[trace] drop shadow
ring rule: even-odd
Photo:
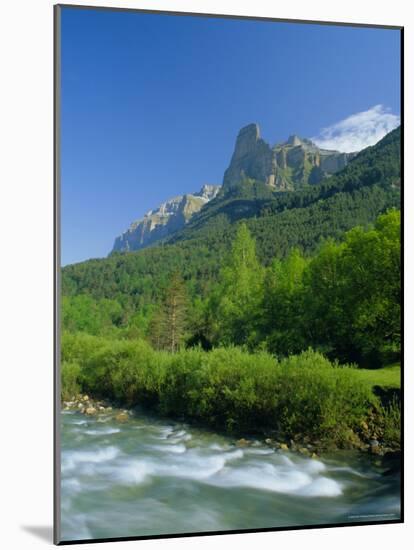
[[[25,525],[20,527],[27,532],[46,542],[53,543],[53,526],[38,526],[36,525],[30,526]]]

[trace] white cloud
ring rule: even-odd
[[[354,114],[328,127],[321,130],[318,136],[312,138],[312,141],[321,148],[337,150],[343,152],[350,152],[359,151],[364,148],[375,144],[388,133],[400,124],[400,117],[391,113],[389,109],[379,104],[365,111]]]

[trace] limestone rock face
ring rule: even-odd
[[[129,251],[138,250],[166,237],[173,232],[182,228],[191,218],[196,213],[208,202],[214,198],[220,190],[220,186],[206,184],[196,193],[177,196],[163,203],[157,208],[146,213],[144,217],[132,223],[126,232],[115,239],[115,241],[112,252],[119,251]]]
[[[272,185],[274,184],[274,180],[273,176],[275,171],[275,161],[273,153],[270,147],[260,136],[260,131],[257,124],[250,124],[240,130],[237,138],[234,152],[229,166],[224,175],[223,184],[224,187],[231,186],[246,178],[256,179]]]
[[[323,178],[342,169],[356,153],[342,153],[318,148],[311,140],[302,138],[296,135],[291,135],[286,142],[271,146],[260,137],[260,131],[257,124],[251,124],[241,129],[237,137],[234,152],[223,179],[223,190],[236,185],[245,179],[253,179],[264,183],[281,191],[294,189],[303,185],[319,183]]]

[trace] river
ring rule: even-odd
[[[285,451],[275,451],[256,441],[251,447],[239,448],[231,438],[181,423],[160,419],[141,413],[124,424],[117,423],[112,413],[89,418],[75,411],[63,411],[61,417],[61,514],[62,540],[73,540],[229,530],[271,528],[336,523],[398,519],[400,514],[399,473],[395,466],[378,457],[348,451],[327,456],[322,459],[313,459]]]

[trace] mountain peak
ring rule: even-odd
[[[294,134],[290,136],[289,137],[286,143],[287,145],[296,146],[302,145],[303,143],[302,139],[298,136]]]
[[[251,123],[241,128],[238,134],[238,139],[247,139],[251,140],[256,141],[261,138],[260,137],[260,129],[258,124],[256,123]]]
[[[116,238],[112,251],[124,251],[137,250],[148,246],[156,241],[166,237],[171,233],[180,229],[208,202],[214,198],[220,190],[220,186],[208,184],[204,184],[198,192],[181,195],[172,198],[161,204],[156,208],[149,211],[141,218],[133,222],[126,231]]]
[[[316,184],[325,177],[342,169],[354,155],[319,149],[312,141],[294,134],[290,135],[287,141],[272,147],[260,137],[259,126],[254,123],[246,126],[239,131],[231,161],[224,175],[223,182],[224,189],[235,185],[247,179],[251,179],[262,182],[278,190],[291,190],[306,184]]]

